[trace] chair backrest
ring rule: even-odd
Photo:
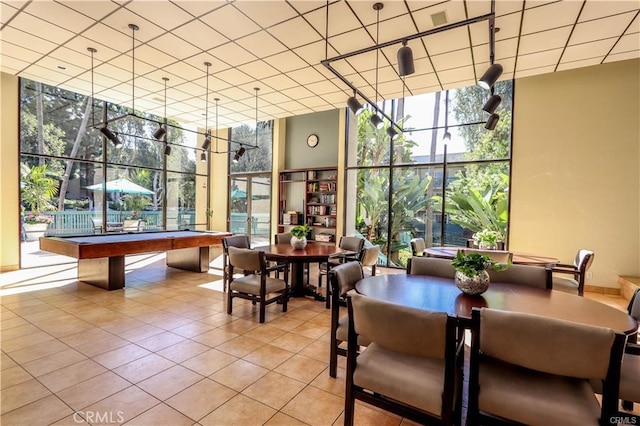
[[[275,244],[281,244],[290,243],[292,236],[292,234],[288,232],[284,233],[275,233],[274,238]]]
[[[380,251],[380,245],[374,245],[376,246],[368,247],[364,248],[361,262],[363,266],[373,266],[377,264],[378,259]]]
[[[448,317],[446,313],[413,308],[387,302],[355,293],[351,293],[350,298],[354,328],[357,334],[386,349],[410,355],[440,359],[444,359],[447,341],[447,327]]]
[[[612,329],[524,313],[484,308],[473,308],[472,319],[478,339],[479,349],[484,355],[515,365],[550,374],[585,379],[604,379],[608,377],[613,348],[618,339],[622,338],[621,351],[624,345],[624,336],[618,334]]]
[[[245,271],[262,271],[266,266],[264,252],[246,248],[239,248],[231,246],[228,249],[228,257],[230,266],[241,269]]]
[[[593,262],[594,258],[594,252],[589,250],[583,249],[579,249],[574,260],[574,266],[579,272],[581,276],[581,280],[584,281],[584,276],[583,276],[590,267]]]
[[[139,229],[140,220],[138,219],[127,219],[123,221],[123,230],[128,231],[138,231]]]
[[[463,254],[476,253],[488,256],[492,260],[499,263],[504,264],[511,264],[513,255],[510,251],[494,250],[487,250],[468,248],[462,249]]]
[[[356,252],[358,255],[363,250],[365,240],[363,238],[352,236],[341,236],[339,244],[339,248],[345,250]]]
[[[248,236],[244,235],[234,235],[236,236],[226,237],[222,239],[223,249],[225,253],[229,253],[228,252],[229,247],[246,248],[250,248],[250,241]]]
[[[640,288],[635,290],[635,291],[630,300],[628,307],[628,314],[632,317],[640,324]]]
[[[410,242],[413,257],[414,256],[423,256],[424,254],[424,250],[426,249],[426,245],[424,239],[422,238],[413,238]]]
[[[355,284],[364,277],[362,266],[359,262],[347,262],[333,267],[329,272],[332,285],[332,294],[338,297],[344,297],[347,293],[355,288]]]
[[[494,282],[516,284],[549,289],[552,289],[552,276],[551,269],[539,266],[527,265],[513,264],[503,271],[499,271],[489,270],[490,280]]]
[[[412,257],[408,259],[407,270],[407,274],[414,275],[425,275],[449,278],[455,278],[455,268],[451,264],[451,260],[431,257]]]

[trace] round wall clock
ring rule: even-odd
[[[317,135],[316,134],[312,134],[308,136],[307,141],[307,145],[312,148],[317,146],[319,141],[319,139]]]

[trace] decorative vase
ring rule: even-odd
[[[307,240],[306,237],[303,237],[299,238],[295,236],[292,236],[290,242],[291,246],[295,249],[297,250],[301,250],[305,248],[307,244]]]
[[[489,288],[490,277],[486,269],[478,272],[477,276],[470,277],[466,275],[459,271],[456,271],[455,278],[455,282],[459,289],[464,293],[470,295],[479,295],[483,293]]]
[[[24,229],[27,242],[28,241],[38,241],[40,237],[44,236],[49,225],[46,223],[42,223],[30,224],[24,223]]]
[[[478,244],[478,248],[480,249],[487,250],[497,250],[497,243],[492,243],[494,244],[487,242],[481,242]]]

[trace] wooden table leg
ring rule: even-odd
[[[78,280],[108,290],[115,290],[124,288],[125,280],[125,267],[124,256],[113,256],[115,257],[88,259],[79,259],[78,264]]]

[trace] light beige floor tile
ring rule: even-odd
[[[263,346],[243,357],[243,359],[268,369],[273,369],[294,355],[294,353],[270,344],[267,344]]]
[[[274,327],[279,328],[286,331],[289,331],[301,325],[304,321],[290,316],[290,311],[287,314],[273,320],[268,323],[268,325]]]
[[[269,372],[269,370],[253,363],[240,359],[233,363],[219,370],[210,376],[209,377],[219,383],[236,391],[240,392],[263,376]]]
[[[274,369],[274,371],[308,384],[315,379],[319,374],[327,368],[328,364],[327,362],[318,361],[299,354],[298,353]]]
[[[185,338],[176,334],[169,332],[163,332],[143,340],[137,342],[136,344],[148,350],[155,352],[166,348],[185,340]]]
[[[47,374],[41,376],[37,379],[52,391],[57,392],[61,390],[78,384],[93,377],[103,374],[108,371],[102,366],[89,358],[72,365],[59,369]]]
[[[109,369],[113,369],[143,357],[149,355],[151,352],[134,344],[129,344],[93,357],[92,359]]]
[[[150,377],[175,365],[173,362],[153,353],[135,360],[129,363],[113,369],[114,372],[132,383],[137,383]]]
[[[307,424],[284,414],[278,411],[271,419],[265,423],[265,426],[302,426]]]
[[[104,424],[123,423],[134,418],[142,413],[159,404],[159,400],[148,394],[135,386],[131,386],[108,397],[86,407],[82,409],[85,419],[92,424]],[[93,418],[89,418],[91,414],[94,414]]]
[[[271,372],[266,375],[244,390],[242,394],[254,399],[277,410],[279,410],[305,387],[304,383],[274,372]]]
[[[224,404],[202,419],[199,423],[205,426],[209,425],[213,426],[226,425],[259,425],[263,424],[276,414],[276,410],[240,394],[236,396]]]
[[[265,345],[265,343],[254,339],[242,336],[240,336],[221,344],[215,347],[219,350],[230,354],[240,358],[248,354]]]
[[[157,352],[156,353],[177,363],[182,362],[192,357],[209,350],[209,347],[200,343],[190,340],[184,340]]]
[[[409,423],[404,423],[401,418],[391,413],[386,412],[370,408],[370,407],[364,404],[360,404],[358,400],[355,405],[354,416],[354,425],[359,426],[365,426],[374,425],[379,426],[398,426],[402,423],[403,426],[409,426]],[[339,426],[344,424],[344,411],[334,423],[335,426]],[[410,424],[417,426],[420,424],[411,422]]]
[[[11,353],[21,349],[41,343],[54,340],[55,338],[47,333],[34,327],[33,329],[29,327],[30,332],[26,334],[21,334],[13,337],[5,331],[2,332],[2,349],[7,353]]]
[[[303,355],[316,360],[329,363],[330,357],[330,343],[321,340],[317,340],[299,352],[300,355]]]
[[[146,324],[139,327],[133,328],[119,333],[118,335],[122,338],[135,343],[141,341],[150,337],[161,333],[165,331],[161,328],[152,325]]]
[[[11,368],[18,366],[18,364],[7,354],[3,351],[2,350],[0,357],[0,369],[3,370]]]
[[[245,337],[249,337],[254,339],[259,340],[265,343],[269,343],[278,337],[279,337],[285,333],[285,331],[279,328],[275,327],[266,324],[255,328],[243,334]]]
[[[0,374],[0,384],[2,389],[13,386],[17,384],[25,382],[34,378],[31,374],[28,373],[25,369],[18,365],[16,365],[10,368],[3,369]]]
[[[205,377],[179,365],[174,366],[138,383],[137,386],[162,401],[184,390]]]
[[[24,406],[47,396],[51,394],[51,392],[35,379],[32,379],[7,388],[3,389],[0,398],[0,410],[2,414],[6,413]]]
[[[4,331],[10,329],[23,326],[34,326],[30,322],[16,315],[12,318],[6,318],[6,315],[2,314],[2,320],[0,323],[0,329]]]
[[[328,332],[330,332],[330,324],[328,323],[325,325],[320,325],[310,322],[306,322],[290,331],[293,333],[299,334],[312,339],[316,339]]]
[[[194,424],[193,420],[174,409],[162,403],[153,407],[129,421],[125,423],[128,426],[143,426],[160,425],[183,426],[190,426]]]
[[[192,321],[192,322],[173,329],[171,331],[176,334],[180,335],[187,338],[191,338],[198,335],[202,334],[214,328],[214,326],[209,324],[204,323],[200,321]]]
[[[204,379],[165,401],[165,403],[183,414],[196,421],[201,419],[226,402],[237,394],[237,392],[209,379]]]
[[[316,311],[312,310],[303,308],[298,308],[300,309],[294,309],[287,313],[292,318],[298,319],[304,322],[305,322],[319,315],[320,314]]]
[[[315,340],[295,333],[288,332],[272,341],[271,344],[287,350],[296,353],[302,350],[309,345]]]
[[[345,384],[346,370],[343,368],[337,368],[337,377],[335,378],[330,377],[329,373],[329,369],[327,368],[318,375],[310,384],[310,385],[340,397],[343,397],[345,394]]]
[[[59,369],[76,363],[86,359],[87,357],[74,349],[68,348],[57,353],[28,362],[23,364],[24,368],[35,377],[41,376]]]
[[[206,332],[192,337],[192,341],[193,340],[206,345],[210,347],[215,347],[234,338],[238,337],[238,334],[218,328],[211,330]]]
[[[67,345],[56,339],[52,340],[49,340],[29,346],[23,348],[9,353],[14,360],[19,363],[26,363],[43,357],[50,356],[58,352],[69,349]]]
[[[310,386],[307,386],[290,401],[281,411],[281,412],[311,425],[328,425],[333,424],[343,411],[344,407],[344,402],[342,398]]]
[[[93,329],[95,326],[70,315],[66,315],[65,317],[46,321],[39,324],[39,327],[49,334],[56,338],[60,338],[74,334],[79,333]]]
[[[223,330],[228,331],[240,335],[245,333],[255,328],[260,326],[259,322],[243,319],[236,319],[236,320],[223,324],[219,328]]]
[[[66,405],[58,398],[54,395],[50,395],[22,407],[6,413],[0,417],[0,423],[4,425],[48,425],[61,420],[66,417],[72,414],[73,410]]]
[[[204,376],[208,376],[230,364],[236,361],[237,357],[228,354],[214,349],[209,350],[191,358],[181,364],[182,365]]]
[[[128,387],[132,384],[111,372],[107,372],[97,376],[93,377],[56,393],[62,400],[74,409],[78,410],[103,399]]]

